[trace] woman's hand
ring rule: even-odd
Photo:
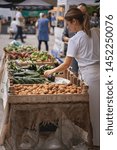
[[[70,57],[66,56],[64,63],[63,63],[57,67],[53,69],[45,71],[44,74],[47,78],[48,76],[53,74],[54,73],[62,71],[67,69],[70,65],[72,61],[72,57]]]
[[[68,43],[69,39],[68,37],[64,37],[64,42],[67,43]]]
[[[53,74],[53,72],[54,74],[53,69],[49,70],[46,70],[44,73],[45,76],[47,77]]]

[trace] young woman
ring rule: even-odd
[[[62,40],[64,43],[64,56],[66,56],[66,55],[68,44],[69,39],[75,35],[76,33],[77,32],[72,32],[68,30],[67,25],[64,29],[62,36]],[[85,25],[86,26],[88,27],[86,27],[88,31],[89,30],[90,30],[89,16],[87,10],[87,5],[85,3],[81,3],[76,7],[81,10],[81,11],[85,16],[84,21],[86,22]],[[78,68],[79,70],[78,63],[74,57],[72,60],[71,67],[71,71],[75,73],[77,76],[78,72]]]
[[[44,72],[45,76],[48,76],[56,72],[58,72],[67,69],[70,65],[73,58],[73,57],[77,60],[79,65],[79,69],[85,82],[89,85],[89,96],[90,112],[90,116],[93,129],[93,144],[98,146],[100,145],[99,141],[100,141],[100,96],[100,42],[99,29],[95,28],[93,28],[90,30],[86,28],[88,26],[86,26],[84,18],[85,18],[84,14],[77,8],[73,8],[69,9],[65,16],[65,19],[68,27],[70,31],[74,32],[78,32],[69,40],[68,45],[67,54],[64,63],[57,67],[53,69]]]

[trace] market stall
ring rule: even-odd
[[[34,1],[30,0],[25,0],[24,2],[16,4],[14,4],[15,7],[19,7],[22,8],[22,14],[25,18],[25,24],[26,22],[25,27],[24,33],[29,34],[35,34],[36,32],[35,24],[38,18],[39,18],[39,14],[42,13],[48,14],[48,10],[52,9],[53,7],[52,5],[48,3],[43,1],[44,0],[32,0]]]
[[[45,150],[48,148],[52,149],[53,145],[55,150],[55,147],[61,149],[69,149],[73,147],[82,146],[82,145],[86,147],[88,142],[90,144],[92,139],[91,134],[91,127],[89,113],[89,106],[88,85],[83,81],[79,79],[79,76],[74,75],[69,69],[54,76],[54,78],[45,78],[43,75],[44,70],[50,69],[50,67],[54,67],[56,64],[56,60],[50,55],[44,52],[39,53],[34,47],[29,46],[25,47],[13,45],[11,46],[5,47],[6,56],[4,60],[4,74],[2,74],[2,79],[4,86],[1,87],[2,91],[2,95],[0,95],[1,100],[3,103],[3,120],[1,128],[2,134],[0,134],[0,144],[5,144],[6,148],[10,150],[25,149],[31,149]],[[16,60],[23,60],[23,62],[19,61]]]

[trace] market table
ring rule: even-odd
[[[50,123],[56,127],[56,129],[62,128],[64,127],[60,127],[60,119],[62,122],[61,126],[66,123],[68,119],[71,125],[73,125],[73,129],[75,126],[75,130],[72,132],[73,136],[80,135],[83,139],[83,140],[90,144],[92,140],[91,131],[91,126],[89,114],[89,96],[87,92],[85,93],[86,92],[79,94],[58,94],[50,95],[52,94],[44,95],[15,95],[11,92],[10,94],[9,92],[10,88],[7,88],[11,85],[9,85],[8,74],[6,67],[7,67],[7,63],[5,63],[4,68],[5,74],[4,72],[3,78],[4,84],[4,88],[2,86],[2,90],[4,89],[3,95],[2,95],[4,107],[3,118],[2,125],[1,144],[5,143],[5,144],[9,150],[13,150],[22,149],[27,146],[23,143],[25,143],[25,141],[28,141],[29,150],[33,148],[34,149],[35,148],[39,149],[39,143],[42,135],[40,131],[41,125],[43,129],[45,124],[49,124],[51,124]],[[69,79],[73,82],[75,82],[75,80],[72,75],[68,72],[67,77]],[[55,129],[54,132],[52,131],[54,133],[54,137],[57,134]],[[64,134],[63,136],[64,138],[65,134],[66,133],[61,133]],[[50,135],[52,134],[49,130]],[[69,143],[69,138],[68,141],[65,141]],[[66,127],[70,125],[68,123],[68,125]],[[65,132],[64,129],[63,132]],[[46,143],[46,138],[45,141]]]

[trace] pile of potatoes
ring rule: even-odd
[[[15,85],[12,87],[10,92],[13,94],[18,95],[38,95],[53,94],[78,94],[82,93],[82,88],[80,87],[75,86],[77,85],[71,84],[66,84],[68,85],[62,84],[57,84],[47,83],[45,84],[39,84],[27,85],[23,85],[19,84]]]

